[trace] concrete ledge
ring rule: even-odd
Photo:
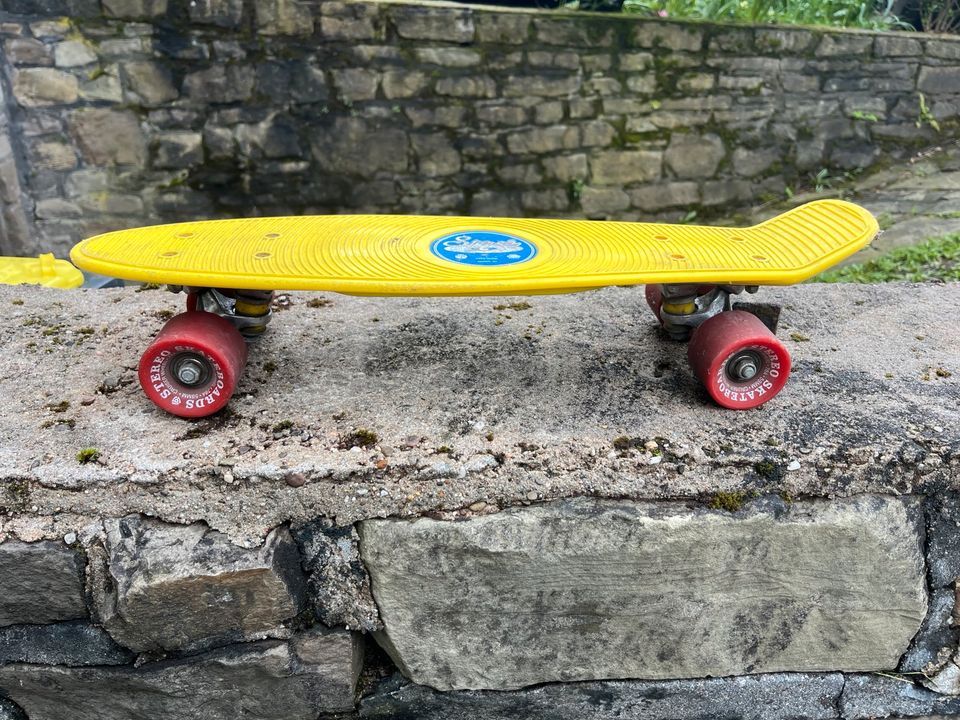
[[[762,291],[759,300],[784,304],[780,332],[794,355],[794,376],[779,398],[759,410],[738,414],[713,407],[686,367],[685,346],[660,339],[639,290],[612,288],[588,294],[524,299],[521,306],[502,298],[392,299],[294,295],[257,346],[230,412],[206,421],[189,422],[162,414],[140,394],[133,367],[166,313],[180,311],[183,298],[160,291],[61,292],[2,287],[0,297],[9,321],[0,330],[0,392],[6,400],[0,423],[1,534],[26,540],[94,535],[102,518],[141,513],[178,523],[201,521],[246,545],[258,545],[272,528],[325,516],[341,526],[367,517],[481,514],[524,503],[582,495],[636,499],[709,498],[719,491],[826,497],[873,493],[913,494],[957,485],[960,462],[960,327],[948,309],[960,306],[960,286],[808,286]],[[80,465],[76,453],[91,446],[99,451],[98,461]]]

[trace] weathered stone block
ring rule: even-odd
[[[38,67],[14,70],[12,88],[13,96],[22,107],[29,108],[54,105],[75,103],[79,96],[79,84],[76,76],[70,73],[61,71],[55,69]]]
[[[933,67],[925,66],[921,68],[917,84],[917,89],[922,92],[932,94],[953,94],[960,93],[960,71],[955,67]]]
[[[917,40],[906,37],[900,37],[892,35],[882,35],[875,38],[874,43],[874,54],[880,58],[887,57],[920,56],[923,52],[923,45]]]
[[[626,81],[627,87],[632,93],[642,95],[648,95],[652,94],[657,90],[656,77],[649,74],[629,76]]]
[[[14,65],[20,66],[25,65],[52,66],[54,61],[51,52],[47,45],[33,38],[13,38],[5,41],[3,47],[6,58]]]
[[[188,4],[189,15],[192,22],[202,24],[208,24],[226,28],[236,28],[240,26],[243,13],[243,0],[195,0]]]
[[[478,192],[471,199],[470,209],[472,214],[478,216],[501,217],[515,217],[521,214],[522,210],[514,193],[502,192]]]
[[[749,180],[709,180],[701,184],[700,202],[707,206],[726,205],[733,202],[749,202],[753,196],[753,187]]]
[[[870,50],[873,44],[873,37],[869,35],[837,34],[825,34],[818,45],[815,52],[817,57],[857,56],[861,58]]]
[[[700,198],[699,186],[693,182],[672,182],[631,189],[628,194],[631,200],[631,205],[645,211],[653,212],[672,207],[689,207],[699,204]]]
[[[455,128],[463,125],[466,114],[465,108],[457,106],[443,105],[437,107],[404,107],[404,113],[409,119],[413,127],[418,129],[422,127],[431,125],[445,127]]]
[[[98,45],[98,50],[101,57],[109,59],[125,59],[143,52],[149,48],[149,40],[145,42],[145,38],[134,37],[132,38],[123,38],[104,40]]]
[[[413,70],[399,69],[401,70],[391,70],[384,73],[381,81],[381,85],[386,99],[406,98],[416,96],[429,84],[429,80],[424,73]]]
[[[255,79],[255,72],[251,67],[232,64],[230,65],[216,65],[208,69],[191,73],[186,76],[183,83],[183,93],[193,101],[199,103],[224,103],[235,102],[249,99],[253,90]]]
[[[65,68],[83,66],[96,62],[98,58],[91,46],[84,42],[79,40],[68,40],[56,44],[54,47],[54,57],[56,67]]]
[[[566,18],[550,17],[536,17],[533,22],[536,38],[539,42],[551,45],[571,46],[595,49],[601,47],[609,47],[613,41],[613,31],[609,23],[594,23],[580,22]]]
[[[381,76],[378,71],[359,68],[350,68],[352,69],[334,70],[332,74],[334,83],[340,97],[344,101],[350,103],[358,101],[375,99]]]
[[[445,67],[471,67],[481,64],[482,55],[476,50],[465,48],[439,47],[416,48],[415,53],[419,62],[438,65]]]
[[[664,160],[668,167],[680,178],[703,179],[711,178],[716,172],[719,164],[726,154],[726,149],[722,140],[719,136],[709,134],[701,136],[678,133],[674,133],[664,154]]]
[[[244,157],[260,158],[264,157],[273,159],[302,157],[304,153],[300,141],[297,123],[287,116],[277,114],[269,117],[260,123],[240,124],[235,127],[234,133],[239,151]]]
[[[617,134],[616,130],[612,125],[605,121],[601,120],[585,123],[581,128],[581,145],[585,147],[607,147],[611,145]]]
[[[624,210],[630,206],[630,199],[626,192],[618,188],[595,188],[587,186],[580,191],[580,204],[583,211],[588,217],[603,217],[615,214]]]
[[[461,162],[459,154],[450,141],[443,135],[436,133],[432,133],[428,135],[414,135],[410,138],[417,161],[417,166],[420,173],[428,177],[442,177],[457,173],[461,168]]]
[[[592,100],[577,98],[573,98],[568,101],[567,105],[570,118],[575,119],[584,119],[597,117],[598,113],[596,103]]]
[[[755,47],[762,52],[770,52],[777,55],[786,54],[801,54],[807,52],[813,43],[815,36],[807,30],[799,29],[794,30],[757,28],[755,32]]]
[[[147,153],[146,140],[137,117],[134,113],[103,108],[87,108],[72,113],[68,118],[68,124],[84,159],[90,164],[99,166],[120,165],[143,166]]]
[[[157,63],[149,61],[133,61],[123,63],[123,70],[125,74],[129,91],[129,99],[142,105],[149,107],[161,105],[177,98],[179,94],[177,90],[173,85],[170,73],[164,67]]]
[[[32,717],[48,720],[129,720],[130,716],[184,718],[201,716],[213,720],[234,720],[240,717],[253,717],[265,720],[314,720],[319,714],[351,710],[362,655],[357,637],[343,631],[309,630],[287,642],[265,641],[239,645],[180,660],[146,664],[140,667],[69,667],[15,664],[0,668],[0,687]]]
[[[151,18],[161,16],[167,13],[168,0],[102,0],[103,13],[109,17],[125,19]]]
[[[679,79],[677,83],[677,87],[681,92],[693,94],[705,93],[714,88],[716,84],[716,79],[712,74],[702,73],[697,73],[690,75],[684,76]]]
[[[630,720],[698,720],[728,718],[745,720],[836,720],[835,703],[844,685],[841,674],[810,675],[794,674],[773,675],[659,682],[641,681],[618,681],[552,684],[509,693],[470,691],[440,693],[423,686],[386,683],[360,703],[360,717],[366,720],[392,720],[403,717],[414,717],[420,720],[506,720],[510,718],[529,720],[604,720],[609,717]]]
[[[90,213],[95,213],[99,216],[107,215],[120,216],[132,216],[143,217],[144,209],[144,203],[141,196],[120,193],[113,191],[90,196],[82,196],[77,199],[77,203],[81,209]]]
[[[448,8],[433,8],[410,6],[394,6],[390,8],[392,20],[400,37],[415,40],[436,40],[463,43],[472,42],[475,32],[473,14],[470,9]]]
[[[30,30],[35,37],[44,40],[48,39],[53,40],[63,39],[71,30],[73,26],[69,19],[65,17],[60,17],[56,18],[40,20],[29,24]],[[36,4],[31,4],[30,8],[24,8],[23,13],[28,14],[35,12]]]
[[[545,68],[560,68],[568,70],[580,70],[580,57],[577,53],[569,52],[556,52],[532,51],[527,53],[527,58],[528,62],[531,67]]]
[[[528,186],[538,185],[543,179],[543,175],[536,163],[513,163],[502,166],[495,169],[495,174],[498,179],[511,185]]]
[[[153,162],[153,167],[160,169],[177,169],[194,167],[203,161],[203,152],[202,135],[198,133],[182,131],[160,133],[155,136],[155,146]]]
[[[32,166],[44,169],[61,171],[74,169],[77,164],[77,157],[73,146],[64,142],[51,141],[38,143],[30,149],[29,155]]]
[[[326,38],[333,40],[376,40],[381,34],[373,18],[365,18],[353,19],[325,16],[320,18],[320,26],[321,34]]]
[[[960,42],[954,39],[947,39],[932,40],[928,39],[925,44],[926,54],[932,57],[950,60],[960,60]]]
[[[531,190],[522,192],[520,198],[522,207],[526,210],[538,212],[559,212],[566,211],[570,205],[570,198],[565,190],[557,188],[542,190]]]
[[[107,522],[107,543],[103,557],[91,562],[97,578],[91,584],[98,620],[118,642],[136,651],[195,649],[251,637],[277,629],[282,623],[298,614],[305,606],[305,589],[296,548],[286,529],[273,530],[261,547],[248,550],[232,544],[221,534],[200,523],[187,526],[171,525],[135,516]]]
[[[435,89],[438,94],[456,97],[471,97],[492,98],[497,96],[497,89],[495,80],[489,76],[476,76],[472,77],[441,77],[436,84]]]
[[[133,662],[134,655],[115,643],[105,631],[98,627],[84,622],[67,622],[44,625],[16,625],[0,629],[0,666],[15,663],[74,666],[103,665],[121,665]]]
[[[580,141],[579,129],[575,127],[559,125],[545,128],[535,128],[516,132],[507,136],[507,149],[514,154],[538,154],[567,149],[575,149],[579,147]]]
[[[521,14],[478,13],[475,20],[477,37],[478,41],[486,43],[520,44],[527,41],[529,34],[531,19],[529,15]]]
[[[694,25],[689,26],[670,24],[655,20],[651,20],[643,23],[639,23],[634,34],[634,41],[639,47],[648,48],[654,48],[659,47],[675,51],[695,52],[701,50],[703,43],[703,32]]]
[[[749,54],[754,50],[754,29],[749,27],[739,28],[726,27],[723,32],[710,38],[708,49],[708,55],[716,55],[718,50],[728,53]]]
[[[257,28],[260,33],[273,36],[282,35],[307,36],[313,34],[314,22],[313,10],[310,3],[303,0],[259,0],[255,5],[255,11]]]
[[[561,122],[563,118],[563,104],[557,100],[552,102],[541,102],[534,106],[534,122],[537,124],[553,124]]]
[[[120,103],[123,99],[123,91],[119,76],[119,68],[115,65],[111,65],[92,79],[86,79],[81,83],[79,93],[81,99],[88,101],[104,101],[114,103]]]
[[[81,554],[60,543],[46,541],[31,543],[8,541],[0,544],[0,604],[0,625],[53,623],[87,616],[83,587],[84,559]]]
[[[481,123],[486,123],[496,126],[515,126],[525,124],[528,120],[528,112],[527,108],[517,105],[499,103],[492,105],[478,105],[475,110],[477,118]]]
[[[312,152],[322,168],[332,172],[372,174],[380,170],[391,172],[404,172],[408,167],[407,151],[409,144],[405,131],[376,124],[368,124],[360,118],[338,118],[326,133],[317,132],[312,138]]]
[[[406,676],[439,689],[464,688],[504,689],[545,682],[616,678],[680,678],[788,671],[893,669],[926,613],[925,577],[915,503],[890,497],[862,496],[847,501],[758,504],[734,514],[690,509],[683,505],[576,500],[498,513],[462,521],[366,521],[360,524],[361,548],[384,624],[383,643]]]
[[[634,182],[649,182],[659,179],[661,175],[663,155],[658,151],[604,151],[591,156],[590,162],[593,184],[622,186]]]
[[[503,97],[562,97],[576,93],[579,89],[582,81],[579,75],[556,76],[552,75],[529,75],[525,76],[509,76],[505,82],[503,89]]]
[[[930,583],[933,588],[937,589],[950,587],[960,579],[960,493],[944,493],[928,500],[925,510],[927,529],[927,558]]]
[[[654,66],[654,57],[651,53],[641,52],[643,53],[634,52],[621,54],[618,59],[621,71],[632,72],[646,71]]]
[[[762,149],[750,149],[741,147],[734,151],[732,159],[734,171],[737,175],[744,177],[754,177],[763,173],[781,159],[781,154],[774,148]]]
[[[592,96],[596,95],[601,97],[618,95],[622,93],[623,87],[619,80],[601,75],[596,75],[589,78],[584,85],[584,90],[587,95]],[[631,77],[628,81],[628,87],[631,80],[635,79]],[[642,93],[643,91],[636,91]]]
[[[34,213],[38,219],[46,220],[67,219],[75,219],[81,217],[82,213],[82,209],[72,202],[58,197],[44,198],[36,201],[34,209]]]
[[[575,180],[582,180],[588,176],[588,166],[586,154],[567,154],[544,158],[542,163],[547,176],[565,183]]]

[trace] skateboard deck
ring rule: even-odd
[[[31,284],[63,289],[69,289],[80,287],[84,281],[83,274],[68,261],[56,259],[52,253],[46,253],[35,257],[0,257],[0,284]]]
[[[71,250],[71,261],[84,270],[128,280],[195,287],[224,287],[242,290],[317,290],[359,295],[512,295],[572,292],[613,285],[704,283],[747,285],[787,285],[800,282],[833,265],[870,243],[879,228],[871,213],[849,202],[823,199],[795,208],[751,228],[732,228],[647,223],[432,216],[352,215],[274,217],[188,222],[108,232],[83,241]]]

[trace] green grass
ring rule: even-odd
[[[829,282],[879,283],[897,281],[908,281],[915,282],[934,281],[955,282],[960,281],[960,232],[928,240],[918,245],[896,249],[881,257],[861,264],[854,264],[821,273],[814,281]]]

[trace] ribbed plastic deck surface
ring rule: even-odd
[[[0,257],[0,284],[33,284],[65,289],[75,288],[81,286],[84,280],[83,274],[67,261],[55,259],[53,254],[48,253],[35,257]]]
[[[117,231],[87,239],[74,247],[70,256],[77,266],[96,273],[138,281],[238,289],[321,290],[367,295],[505,295],[565,292],[614,285],[679,282],[780,285],[797,283],[831,266],[868,244],[878,232],[877,222],[868,211],[845,201],[823,200],[807,204],[749,229],[679,225],[569,220],[372,215],[295,216],[190,222]]]

